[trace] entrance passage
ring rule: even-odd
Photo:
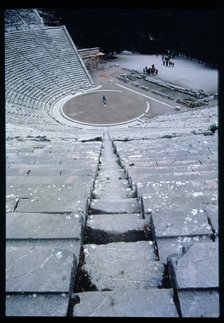
[[[138,118],[146,112],[147,108],[147,104],[145,98],[129,91],[123,90],[103,90],[91,92],[74,97],[69,100],[63,105],[62,110],[63,115],[70,120],[93,125],[108,125],[128,122]],[[106,98],[106,104],[103,103],[103,96],[107,97]]]

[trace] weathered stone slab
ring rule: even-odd
[[[69,240],[71,241],[55,240],[51,241],[47,240],[43,241],[23,241],[7,241],[6,248],[6,292],[68,292],[69,290],[72,267],[75,272],[76,270],[79,259],[80,245],[80,241]]]
[[[134,181],[146,182],[147,181],[156,181],[154,182],[161,181],[192,181],[204,179],[214,179],[218,178],[218,172],[215,170],[202,171],[198,171],[186,170],[182,172],[173,170],[168,171],[170,172],[165,173],[161,173],[141,174],[141,172],[140,171],[135,174],[130,175]]]
[[[61,176],[75,175],[76,176],[82,175],[91,176],[95,176],[97,171],[97,165],[93,164],[89,165],[81,164],[83,165],[79,167],[81,168],[75,167],[70,168],[65,165],[64,166],[61,170]]]
[[[161,209],[165,208],[169,208],[173,209],[182,207],[185,208],[200,209],[198,208],[203,209],[208,205],[217,205],[218,201],[218,199],[217,194],[211,192],[207,194],[203,193],[203,195],[197,195],[196,198],[193,194],[195,193],[190,194],[176,195],[169,196],[169,194],[165,195],[167,196],[159,197],[155,198],[155,197],[149,199],[145,199],[143,194],[143,201],[145,212],[151,211],[152,212],[156,212]]]
[[[73,195],[73,200],[76,195],[87,192],[92,185],[93,180],[89,177],[85,177],[85,182],[82,177],[76,177],[75,183],[72,176],[67,178],[66,182],[60,182],[60,176],[55,176],[58,180],[51,184],[39,184],[35,183],[31,184],[21,184],[13,183],[9,184],[6,180],[6,194],[9,195],[13,194],[17,197],[21,197],[28,198],[33,197],[33,198],[44,195],[48,195],[50,199],[51,196],[58,197],[66,196],[69,197]],[[30,176],[25,176],[28,177]]]
[[[60,176],[62,169],[61,165],[38,165],[20,164],[19,164],[10,165],[10,166],[7,172],[8,177],[9,176],[20,176],[24,175],[35,176]],[[71,172],[70,175],[72,175]]]
[[[58,154],[45,153],[41,155],[41,154],[36,156],[35,161],[35,165],[49,164],[56,165],[60,165],[58,164],[64,165],[69,164],[73,164],[78,166],[81,162],[86,163],[91,163],[89,162],[95,163],[97,164],[99,157],[99,155],[95,153],[88,154],[85,152],[83,152],[83,155],[70,154],[66,154],[64,157],[63,155],[58,153]],[[80,149],[79,147],[76,149]]]
[[[212,235],[212,229],[208,222],[207,216],[204,210],[200,208],[184,208],[178,207],[180,208],[161,208],[151,214],[151,222],[153,223],[155,238],[166,237],[185,236],[206,235]]]
[[[100,214],[127,213],[137,213],[141,212],[140,206],[139,202],[135,199],[127,198],[128,199],[116,200],[111,201],[109,200],[104,200],[96,199],[91,201],[91,209],[92,213],[96,214]]]
[[[218,192],[218,184],[216,179],[212,179],[208,180],[206,179],[186,181],[186,180],[182,181],[178,180],[150,181],[138,181],[136,177],[136,179],[131,178],[137,185],[138,192],[147,196],[157,196],[169,194],[181,194],[179,193],[185,194],[190,192],[194,193],[195,197],[200,196],[199,192],[208,191],[213,191]]]
[[[213,318],[218,317],[220,316],[220,312],[219,293],[217,290],[178,290],[178,295],[182,317],[202,317]]]
[[[6,216],[6,238],[9,239],[53,239],[68,238],[72,239],[81,240],[82,228],[82,216],[76,213],[64,214],[58,214],[36,213],[19,213],[8,213]]]
[[[90,177],[87,183],[83,183],[81,177],[76,185],[64,184],[60,183],[58,186],[54,184],[50,185],[11,185],[7,187],[7,197],[8,195],[7,203],[12,201],[12,196],[19,201],[16,208],[16,212],[31,213],[36,212],[74,212],[81,211],[85,210],[86,203],[86,199],[90,196],[90,191],[92,184],[92,180]],[[13,211],[11,207],[8,212]]]
[[[32,153],[29,154],[29,156],[21,155],[20,156],[16,153],[7,153],[7,157],[6,162],[8,164],[34,164],[35,162],[35,155]]]
[[[137,214],[105,214],[89,215],[87,221],[86,232],[88,243],[94,243],[99,244],[113,242],[118,242],[122,241],[129,242],[144,240],[147,240],[146,233],[146,227],[150,228],[149,227],[149,221],[142,218],[141,214],[135,213]]]
[[[90,182],[90,178],[84,174],[85,175],[73,176],[23,176],[25,177],[19,176],[8,176],[7,179],[7,185],[13,185],[14,183],[14,187],[18,187],[20,185],[24,185],[22,186],[29,185],[56,185],[61,186],[62,184],[67,185],[76,185],[80,183],[81,181],[84,186]]]
[[[133,191],[131,189],[127,179],[122,172],[117,172],[114,176],[107,172],[107,169],[106,172],[102,171],[101,176],[98,176],[95,182],[95,187],[93,192],[94,194],[94,199],[98,200],[99,199],[103,201],[108,200],[110,201],[115,200],[115,201],[129,198],[135,196]]]
[[[35,159],[35,165],[47,164],[50,165],[60,165],[61,163],[61,157],[60,155],[56,156],[52,155],[48,154],[50,155],[44,155],[43,157],[39,156],[38,155]]]
[[[172,285],[177,289],[190,288],[219,288],[219,274],[218,261],[219,257],[218,250],[218,242],[206,242],[204,243],[197,243],[187,247],[183,252],[178,255],[174,256],[170,256],[168,260],[168,264],[171,276]]]
[[[138,175],[138,174],[143,175],[141,174],[161,173],[159,174],[167,173],[192,171],[193,172],[198,171],[196,172],[203,171],[218,171],[218,167],[217,163],[203,164],[199,163],[199,161],[195,161],[191,163],[183,164],[184,163],[179,164],[176,162],[161,166],[149,166],[148,164],[147,169],[144,165],[144,163],[139,163],[128,165],[128,170],[131,176],[132,173],[134,177]]]
[[[32,316],[36,317],[37,316],[58,317],[62,317],[66,316],[67,312],[68,302],[68,293],[48,294],[38,294],[34,293],[32,294],[24,294],[26,295],[20,294],[14,295],[14,294],[6,296],[6,316],[18,316],[16,317],[22,316],[26,317]]]
[[[129,286],[140,288],[145,288],[158,287],[162,282],[162,278],[164,267],[159,261],[155,261],[156,257],[153,246],[153,243],[149,241],[139,241],[137,242],[124,242],[110,243],[103,245],[88,244],[84,245],[85,263],[82,268],[87,271],[90,277],[91,283],[95,285],[98,290],[102,290],[107,289],[112,290],[119,287],[125,289]]]
[[[6,145],[7,155],[8,155],[12,153],[32,153],[33,151],[33,147],[34,143],[31,144],[31,146],[27,146],[27,142],[22,142],[22,145],[21,147],[20,144],[21,142],[17,141],[16,144],[16,148],[15,146],[11,146],[8,141],[7,143],[6,141]]]
[[[134,160],[130,160],[127,158],[121,158],[121,162],[122,164],[127,166],[128,168],[128,169],[132,167],[145,167],[143,168],[147,167],[151,168],[152,167],[157,167],[157,164],[155,160],[143,159],[145,160],[140,159]]]
[[[7,194],[6,197],[6,212],[13,212],[18,202],[18,198],[17,197],[15,194],[11,193],[12,194]]]
[[[173,291],[170,289],[159,289],[153,288],[149,289],[135,288],[130,288],[126,285],[125,289],[117,289],[113,291],[87,292],[77,294],[80,300],[80,303],[76,304],[74,308],[73,315],[75,317],[114,317],[178,317],[175,305],[173,301]]]
[[[175,254],[179,254],[184,246],[188,246],[188,245],[193,243],[208,242],[212,242],[209,236],[205,235],[201,236],[184,237],[179,236],[174,238],[168,238],[170,237],[164,238],[160,238],[156,239],[156,242],[158,250],[159,260],[163,263],[167,264],[167,259],[170,255]]]
[[[219,209],[218,205],[207,205],[209,206],[205,206],[205,211],[211,224],[211,226],[216,234],[219,232]]]
[[[174,165],[190,165],[194,163],[198,163],[200,159],[200,161],[201,161],[205,159],[207,160],[207,158],[202,159],[202,156],[197,156],[197,159],[196,156],[192,156],[181,160],[179,159],[171,160],[173,159],[159,159],[157,158],[156,162],[159,167],[164,166],[168,166],[173,164]]]
[[[28,175],[29,171],[31,165],[17,164],[19,165],[15,164],[10,164],[8,168],[6,170],[6,174],[7,178],[9,176],[24,176]]]
[[[134,214],[101,214],[89,215],[88,218],[87,222],[87,226],[93,229],[98,229],[113,233],[117,233],[115,232],[121,233],[130,230],[143,230],[143,228],[144,224],[148,224],[148,220],[143,219],[141,214],[136,213]]]
[[[86,208],[86,200],[88,196],[88,194],[85,195],[87,196],[78,196],[74,194],[74,195],[73,199],[65,196],[61,197],[55,197],[55,198],[51,196],[49,198],[46,194],[46,196],[37,197],[36,199],[31,198],[22,198],[20,199],[16,209],[17,212],[26,213],[34,212],[43,213],[51,212],[55,213],[60,212],[64,213],[75,212],[85,212]]]

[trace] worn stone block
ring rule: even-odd
[[[163,264],[156,260],[156,254],[152,242],[146,241],[139,241],[137,242],[124,242],[110,243],[103,245],[88,244],[84,245],[85,263],[83,267],[88,273],[90,277],[91,283],[95,285],[98,290],[102,290],[107,289],[111,290],[123,286],[124,290],[128,286],[146,288],[158,287],[162,282],[162,277],[164,268]]]
[[[184,208],[184,210],[180,207],[175,209],[171,208],[161,208],[156,211],[152,212],[151,217],[151,221],[153,224],[155,236],[156,238],[163,237],[185,236],[208,235],[212,235],[212,229],[208,222],[206,214],[204,210],[200,208]]]
[[[110,200],[99,200],[101,199],[96,200],[92,200],[91,204],[91,208],[92,212],[97,214],[98,213],[105,214],[110,213],[137,213],[141,212],[140,206],[139,202],[135,199],[127,198],[127,199],[108,201]]]
[[[193,244],[183,249],[179,255],[170,256],[168,259],[168,264],[170,272],[172,284],[175,288],[179,289],[190,288],[218,288],[219,284],[218,249],[218,242],[205,242],[203,243],[199,243]]]
[[[6,292],[68,292],[70,287],[71,271],[76,271],[77,264],[79,260],[80,242],[72,240],[66,241],[60,240],[46,241],[7,241],[6,248]]]
[[[33,293],[31,294],[10,294],[6,296],[6,302],[5,300],[6,308],[6,316],[19,317],[39,317],[43,316],[52,317],[65,317],[67,313],[68,303],[68,293],[46,294]]]
[[[167,262],[167,258],[171,256],[173,254],[179,254],[182,250],[183,247],[193,243],[207,242],[211,242],[211,240],[209,236],[205,235],[201,236],[195,236],[187,237],[183,236],[173,237],[160,238],[156,239],[156,242],[158,250],[159,260],[164,263],[166,264]]]
[[[8,213],[6,216],[6,239],[53,239],[68,238],[72,239],[81,240],[82,232],[83,220],[81,215],[76,213],[62,214],[33,213]]]
[[[177,311],[173,299],[173,293],[172,289],[161,289],[151,288],[150,290],[142,288],[131,288],[127,285],[124,289],[115,289],[114,291],[86,292],[77,294],[80,300],[80,302],[74,306],[73,317],[140,317],[178,317]]]
[[[182,317],[193,317],[216,318],[220,316],[220,309],[219,294],[218,290],[212,290],[214,289],[208,290],[199,290],[195,289],[197,290],[180,290],[178,291],[178,295]]]

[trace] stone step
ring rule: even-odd
[[[164,267],[160,262],[155,260],[156,256],[153,245],[148,241],[140,241],[136,242],[125,242],[109,243],[104,245],[88,244],[83,245],[85,258],[84,263],[82,267],[85,272],[87,272],[90,278],[91,284],[95,285],[96,289],[100,291],[105,290],[113,290],[123,288],[126,290],[130,287],[137,288],[144,288],[146,289],[161,286],[163,277]]]
[[[16,164],[45,165],[63,165],[78,166],[82,163],[92,164],[93,162],[97,164],[98,162],[98,157],[96,156],[97,157],[91,159],[83,158],[77,159],[71,158],[70,160],[66,158],[64,158],[60,155],[51,155],[43,157],[38,157],[34,154],[29,155],[31,156],[15,157],[11,157],[6,159],[6,164]]]
[[[101,169],[101,167],[99,167],[99,171],[97,179],[100,180],[102,178],[108,177],[110,179],[126,179],[126,175],[123,169],[121,169],[118,165],[117,167],[113,166],[113,167],[111,166],[110,168],[106,167],[105,169]]]
[[[207,178],[199,180],[183,181],[176,180],[172,181],[172,180],[151,181],[137,182],[136,184],[139,194],[143,194],[149,198],[151,197],[149,196],[155,196],[170,195],[180,193],[184,194],[188,192],[202,192],[205,190],[217,192],[218,188],[218,180],[216,179],[205,179]]]
[[[205,179],[217,179],[218,177],[218,169],[216,170],[196,171],[187,171],[181,172],[175,171],[173,172],[171,171],[167,173],[159,173],[143,174],[137,171],[134,173],[129,173],[129,174],[134,182],[149,181],[162,181],[160,180],[167,181],[187,181]]]
[[[172,287],[178,289],[194,289],[199,288],[203,289],[212,288],[219,288],[219,246],[217,242],[209,243],[211,242],[204,242],[190,245],[184,249],[179,254],[175,255],[171,255],[168,259],[168,265]]]
[[[161,160],[165,159],[172,160],[170,159],[175,160],[192,159],[196,159],[202,157],[209,157],[213,155],[215,156],[216,152],[211,153],[211,151],[205,148],[200,150],[201,149],[198,149],[194,151],[189,151],[189,149],[183,149],[177,148],[175,151],[175,147],[172,147],[172,150],[168,151],[167,150],[162,148],[155,151],[153,151],[149,148],[148,147],[148,151],[143,152],[140,150],[136,150],[135,149],[134,154],[130,154],[127,150],[126,154],[123,150],[121,155],[120,153],[120,157],[125,159],[134,160],[142,159],[145,160],[147,159],[152,160]]]
[[[73,142],[70,143],[70,145],[59,144],[54,143],[54,145],[49,145],[44,149],[44,153],[49,154],[65,156],[79,158],[90,156],[96,156],[97,154],[95,150],[101,148],[101,143],[92,142],[87,145],[87,143]]]
[[[54,293],[50,294],[38,293],[30,293],[26,294],[21,293],[17,294],[7,294],[5,304],[5,311],[6,316],[16,316],[29,317],[34,316],[59,317],[65,317],[67,314],[67,310],[69,301],[69,297],[68,293]]]
[[[82,158],[78,159],[73,159],[61,158],[63,157],[59,155],[58,157],[56,156],[49,158],[51,157],[47,157],[39,158],[41,157],[35,158],[35,165],[41,165],[45,164],[50,165],[61,165],[65,167],[76,167],[77,165],[79,168],[82,163],[87,164],[91,164],[89,165],[96,164],[97,166],[98,162],[98,157],[96,157],[93,159],[87,159]]]
[[[6,204],[6,212],[13,212],[16,206],[16,212],[28,213],[39,212],[43,213],[50,212],[56,213],[59,212],[85,212],[86,208],[86,202],[90,195],[90,191],[92,184],[92,180],[88,184],[84,185],[80,184],[74,185],[62,185],[58,186],[54,185],[22,185],[7,187]]]
[[[173,299],[173,289],[160,289],[152,288],[148,289],[140,288],[130,288],[127,284],[124,290],[102,291],[95,291],[79,293],[75,294],[75,297],[79,299],[79,303],[74,306],[73,315],[75,317],[140,317],[179,317]]]
[[[186,158],[186,156],[182,159],[172,158],[168,158],[164,157],[164,159],[158,158],[154,159],[146,159],[148,158],[142,159],[121,159],[121,164],[126,167],[132,166],[132,165],[140,167],[157,167],[172,166],[191,165],[195,163],[198,164],[198,163],[207,165],[216,163],[217,165],[217,158],[211,155],[210,158],[209,158],[202,156],[197,156],[198,158],[193,157],[191,158]]]
[[[11,155],[7,154],[6,159],[6,164],[29,164],[34,165],[35,161],[35,156],[34,154],[30,154],[30,156],[24,156],[20,157],[16,156],[16,154]]]
[[[157,160],[156,162],[158,166],[161,166],[173,164],[173,163],[178,164],[191,164],[196,161],[196,162],[200,162],[200,164],[207,165],[217,163],[217,157],[215,157],[212,155],[209,156],[209,158],[206,156],[201,155],[199,156],[195,156],[191,158],[187,158],[182,160],[178,159],[172,160],[167,159],[162,160],[158,159]]]
[[[147,162],[151,162],[155,161],[159,164],[160,163],[164,163],[183,162],[185,163],[191,161],[205,160],[209,159],[207,155],[205,154],[200,155],[200,154],[195,155],[191,154],[183,154],[179,153],[174,155],[169,155],[161,154],[161,156],[145,156],[145,157],[140,154],[138,155],[133,155],[131,156],[129,155],[121,157],[121,163],[125,163],[126,162],[130,163]],[[214,159],[216,158],[212,155],[208,156]]]
[[[6,241],[6,292],[14,293],[23,292],[39,293],[40,292],[56,292],[66,293],[70,290],[71,270],[76,273],[80,250],[81,245],[80,241],[70,240],[47,240],[43,241],[39,240],[33,241],[26,240],[14,241]]]
[[[34,176],[71,176],[88,175],[92,174],[97,171],[96,170],[96,166],[94,165],[88,165],[82,164],[82,167],[68,168],[67,169],[66,165],[62,166],[63,165],[40,165],[10,164],[8,168],[6,170],[6,176],[21,176],[25,175]]]
[[[146,230],[149,228],[149,220],[143,219],[141,213],[136,213],[134,214],[99,214],[89,215],[87,221],[85,234],[86,234],[87,243],[104,244],[114,242],[121,242],[119,241],[130,242],[144,240],[148,239]]]
[[[129,176],[135,176],[139,174],[141,175],[150,174],[167,174],[188,172],[192,172],[211,171],[218,171],[218,164],[216,163],[205,165],[203,165],[198,162],[189,165],[185,165],[181,164],[182,165],[177,165],[176,163],[168,165],[151,167],[149,166],[145,167],[140,164],[136,164],[131,166],[128,166],[128,170]]]
[[[167,260],[169,256],[173,254],[177,254],[181,252],[182,248],[187,246],[190,244],[195,243],[199,243],[208,242],[213,243],[210,237],[211,236],[206,235],[200,236],[202,235],[197,235],[193,236],[187,236],[169,237],[163,236],[165,237],[158,237],[156,240],[156,244],[158,252],[158,257],[161,262],[165,264],[167,264]]]
[[[172,142],[172,146],[178,145],[178,144],[183,147],[184,146],[188,146],[191,144],[192,147],[196,146],[197,148],[200,144],[206,146],[209,144],[216,142],[217,138],[215,136],[217,135],[211,136],[207,136],[206,138],[203,134],[201,135],[197,135],[188,133],[187,135],[183,135],[170,138],[164,138],[160,137],[156,139],[149,139],[151,138],[142,139],[140,135],[139,138],[137,138],[127,141],[119,141],[115,139],[113,139],[116,145],[120,146],[121,147],[128,147],[132,148],[133,146],[136,147],[154,147],[167,147],[167,143],[171,144]],[[136,128],[132,132],[134,136],[137,134],[140,129]],[[119,129],[119,133],[120,133],[124,132],[123,137],[125,137],[126,129]],[[148,131],[146,130],[151,130],[151,125],[150,128],[142,129],[141,132]]]
[[[79,185],[81,182],[84,186],[93,181],[94,176],[90,173],[91,174],[87,176],[87,171],[85,174],[81,175],[73,176],[75,175],[69,176],[7,176],[7,187],[13,185],[14,188],[18,187],[21,185],[25,186],[46,185],[53,185],[57,186],[68,185]]]
[[[144,195],[143,198],[143,203],[145,212],[149,211],[148,210],[152,211],[156,211],[165,207],[175,209],[181,207],[185,208],[189,207],[193,209],[202,208],[202,209],[209,205],[217,205],[218,203],[218,193],[216,192],[217,193],[210,191],[202,191],[204,192],[185,193],[184,195],[180,194],[173,194],[170,196],[157,197],[153,197],[149,199],[144,199]]]
[[[204,209],[206,213],[209,220],[209,222],[215,234],[216,232],[216,235],[219,231],[219,207],[220,206],[212,204],[214,205],[209,205],[204,207]]]
[[[128,185],[128,181],[126,175],[123,173],[119,173],[115,172],[114,175],[111,175],[111,173],[108,173],[106,172],[102,174],[102,173],[103,172],[99,173],[97,177],[96,176],[95,186],[100,188],[102,185],[106,185],[107,186],[111,184],[114,184],[120,186],[126,186]]]
[[[136,192],[135,190],[128,187],[121,187],[118,185],[117,189],[119,190],[115,191],[116,185],[110,186],[104,188],[102,187],[96,187],[93,191],[93,195],[94,199],[98,199],[105,200],[109,198],[109,199],[114,200],[124,198],[124,199],[128,198],[132,198],[136,197]]]
[[[74,213],[66,214],[58,214],[36,213],[19,213],[15,212],[13,213],[7,213],[6,218],[6,238],[9,239],[72,239],[77,241],[82,239],[82,217],[78,214]]]
[[[124,143],[119,142],[115,142],[115,147],[116,152],[123,154],[141,154],[144,156],[150,156],[162,154],[168,155],[179,151],[180,152],[193,153],[202,152],[211,154],[213,151],[213,149],[217,149],[217,139],[213,141],[209,140],[200,141],[194,142],[188,138],[178,137],[181,138],[178,142],[177,139],[168,141],[163,141],[162,139],[156,140],[141,140],[131,141]]]
[[[203,209],[199,208],[195,208],[187,207],[183,209],[181,206],[174,209],[166,207],[158,209],[158,210],[151,213],[150,218],[150,223],[153,228],[153,233],[154,239],[165,237],[176,237],[187,236],[212,235],[212,229],[208,222],[207,215]]]
[[[115,172],[113,176],[112,177],[110,173],[107,177],[107,173],[102,174],[102,173],[96,178],[94,188],[94,198],[99,199],[108,199],[112,200],[130,197],[133,197],[134,192],[132,192],[132,188],[130,186],[125,174],[121,172]]]
[[[152,154],[157,153],[164,152],[162,153],[168,154],[178,150],[181,151],[186,151],[193,152],[202,150],[206,151],[212,148],[217,148],[217,138],[211,138],[207,137],[206,140],[202,140],[202,136],[199,141],[195,138],[180,136],[173,138],[169,138],[170,140],[166,140],[167,138],[160,138],[156,140],[155,139],[151,140],[133,140],[125,142],[120,141],[114,141],[116,151],[126,154],[131,153],[138,153],[147,154],[148,152],[152,152]]]
[[[203,317],[212,318],[216,318],[220,317],[220,302],[219,293],[218,289],[202,289],[204,290],[197,289],[189,290],[178,290],[177,293],[179,301],[181,313],[183,318],[199,318]]]
[[[111,200],[113,201],[108,200],[94,199],[91,202],[91,213],[94,214],[101,214],[128,213],[140,213],[141,211],[140,203],[136,199],[132,198],[125,198],[127,199]]]

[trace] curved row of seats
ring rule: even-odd
[[[48,115],[50,107],[58,100],[65,96],[77,93],[80,89],[87,90],[93,88],[93,83],[89,74],[78,54],[77,50],[68,33],[65,27],[61,26],[57,27],[44,27],[41,25],[39,29],[34,29],[15,31],[5,33],[5,76],[6,110],[7,120],[12,123],[18,124],[23,123],[27,124],[37,117],[33,125],[40,124],[41,115],[42,113],[42,121],[50,124],[57,123],[54,119],[50,120]],[[63,42],[63,51],[61,44]]]
[[[211,122],[217,122],[217,108],[197,110],[179,114],[162,116],[156,118],[143,127],[133,127],[125,129],[111,129],[110,134],[121,165],[136,188],[137,194],[141,198],[144,212],[144,217],[150,221],[150,225],[158,253],[159,260],[166,266],[171,286],[175,289],[179,307],[182,317],[219,317],[219,247],[218,238],[219,234],[218,201],[218,134],[207,131]],[[170,126],[175,135],[169,132]]]

